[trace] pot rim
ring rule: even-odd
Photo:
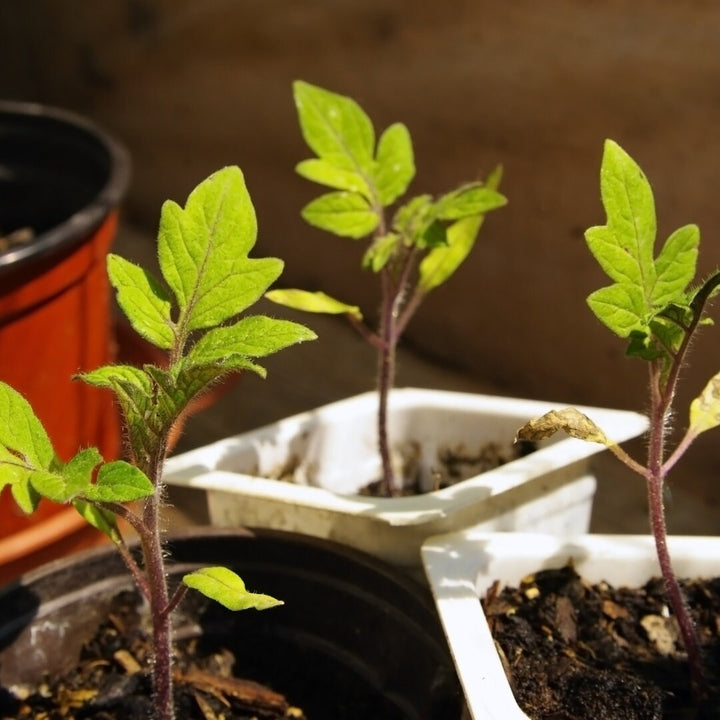
[[[131,164],[129,152],[121,142],[88,118],[67,109],[32,102],[9,100],[0,100],[0,117],[23,116],[38,119],[45,119],[48,123],[73,128],[82,132],[106,151],[108,155],[110,168],[107,180],[91,202],[51,229],[38,235],[31,243],[0,253],[0,275],[12,268],[13,271],[40,256],[44,257],[73,245],[71,237],[80,241],[94,231],[119,204],[126,192],[130,182]]]

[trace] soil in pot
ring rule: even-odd
[[[119,594],[113,599],[108,618],[84,646],[77,666],[54,681],[44,681],[38,686],[19,686],[3,690],[0,696],[0,717],[41,720],[126,720],[152,717],[150,665],[151,641],[138,608],[138,598],[134,592],[127,591]],[[221,646],[212,650],[202,645],[197,637],[176,643],[175,700],[177,716],[186,720],[307,720],[301,709],[291,705],[283,695],[262,684],[236,677],[232,671],[237,659],[232,651]]]
[[[264,611],[231,612],[197,593],[188,593],[174,616],[179,675],[176,681],[183,720],[223,718],[227,720],[303,718],[310,720],[453,720],[461,715],[462,695],[429,593],[372,558],[331,543],[290,533],[267,531],[240,534],[217,530],[171,540],[168,548],[173,561],[167,569],[172,587],[189,571],[208,565],[226,565],[242,576],[250,586],[282,599],[286,605]],[[137,696],[138,707],[147,707],[149,688],[146,672],[146,608],[140,606],[120,557],[111,548],[49,565],[0,590],[0,718],[121,720],[150,717],[145,711],[110,705],[115,694]],[[71,698],[92,702],[87,708],[46,709],[48,689],[31,698],[44,672],[62,680],[54,686],[69,688]],[[261,683],[260,700],[250,710],[243,698],[258,688],[254,683]],[[88,687],[90,675],[99,681]]]
[[[700,706],[693,700],[687,663],[675,621],[669,610],[662,581],[654,578],[641,588],[615,588],[606,583],[588,584],[569,565],[559,570],[544,570],[524,579],[518,588],[490,588],[482,603],[518,704],[534,720],[707,720],[720,718],[720,579],[682,581],[682,586],[693,612],[704,655],[710,697]]]
[[[422,454],[419,444],[414,441],[408,441],[396,448],[395,455],[400,459],[402,486],[397,494],[401,496],[415,496],[449,487],[477,475],[494,469],[537,450],[537,443],[522,441],[504,446],[494,441],[481,444],[479,448],[470,449],[463,445],[452,446],[448,445],[439,447],[436,454],[436,459],[431,469],[432,486],[428,488],[423,487],[421,461]],[[295,473],[303,458],[293,454],[288,461],[274,472],[264,474],[269,479],[295,482]],[[370,483],[359,491],[359,495],[369,497],[380,497],[384,495],[384,482],[379,479]],[[255,469],[251,474],[259,474]]]

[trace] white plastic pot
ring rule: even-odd
[[[589,458],[603,446],[566,438],[552,439],[529,455],[440,490],[410,497],[381,498],[356,495],[360,488],[379,477],[380,463],[376,446],[377,395],[371,391],[168,459],[164,480],[170,485],[205,489],[211,522],[216,525],[262,527],[291,530],[339,541],[375,555],[393,564],[420,569],[420,545],[429,536],[478,524],[486,530],[532,530],[554,532],[584,532],[588,529],[595,486]],[[472,453],[489,441],[510,448],[519,425],[554,408],[558,404],[473,394],[406,388],[392,391],[389,414],[390,437],[394,450],[409,449],[415,454],[423,487],[431,491],[438,452],[446,448]],[[646,417],[631,412],[588,408],[584,409],[618,443],[638,435],[646,429]],[[281,476],[291,466],[295,471],[294,483],[268,479]]]
[[[516,702],[505,674],[479,600],[496,580],[502,585],[517,586],[523,577],[540,569],[561,568],[571,559],[578,574],[593,584],[605,580],[613,586],[637,587],[660,574],[652,536],[600,535],[558,536],[528,533],[490,533],[474,528],[429,539],[422,547],[423,562],[473,720],[530,720]],[[669,538],[669,546],[675,570],[679,577],[714,577],[720,573],[720,537],[678,536]]]

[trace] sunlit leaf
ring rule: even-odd
[[[282,602],[267,595],[255,593],[247,591],[243,580],[235,573],[225,567],[207,567],[187,574],[182,578],[185,585],[200,592],[211,599],[234,611],[249,609],[263,610],[283,604]]]

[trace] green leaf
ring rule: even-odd
[[[690,406],[690,421],[689,432],[696,436],[703,432],[714,428],[720,425],[720,372],[710,379],[703,391],[698,397],[693,400]]]
[[[36,509],[41,499],[42,498],[29,482],[29,473],[23,481],[17,482],[11,485],[11,493],[19,508],[26,514],[32,514]]]
[[[653,290],[653,302],[655,306],[664,306],[684,296],[685,290],[695,277],[700,237],[699,228],[695,225],[686,225],[673,232],[663,247],[655,262],[657,277],[656,284]]]
[[[183,578],[184,584],[233,611],[243,610],[252,608],[262,610],[281,605],[283,602],[267,595],[254,593],[247,591],[243,580],[235,573],[225,567],[208,567],[186,574]]]
[[[390,205],[406,191],[415,174],[414,154],[410,134],[406,126],[401,123],[395,123],[387,128],[382,134],[378,143],[375,169],[373,173],[373,177],[380,202],[384,207]]]
[[[507,204],[507,199],[500,193],[479,183],[473,183],[459,188],[443,196],[435,203],[434,216],[443,220],[455,220],[474,215],[483,214]]]
[[[603,269],[616,284],[590,294],[587,302],[595,315],[620,337],[632,338],[630,353],[636,355],[639,348],[651,346],[652,325],[654,318],[672,304],[686,305],[686,288],[695,275],[699,232],[696,226],[688,225],[674,232],[665,243],[658,257],[654,259],[656,228],[654,199],[650,185],[642,171],[632,158],[612,140],[605,143],[601,172],[601,194],[607,217],[606,225],[591,228],[585,233],[588,247]],[[637,339],[645,337],[649,339],[639,344]]]
[[[107,260],[107,268],[110,281],[117,291],[118,303],[137,333],[158,347],[165,349],[172,348],[175,337],[170,315],[171,309],[171,302],[164,289],[150,273],[118,256],[111,254]]]
[[[379,222],[377,215],[371,208],[366,199],[357,194],[341,191],[322,195],[306,205],[301,212],[303,218],[310,224],[320,229],[325,230],[340,236],[358,239],[366,236],[374,231]]]
[[[98,473],[97,481],[84,490],[83,497],[90,502],[116,502],[121,503],[134,501],[152,495],[155,490],[153,484],[140,469],[124,461],[115,461],[102,465]]]
[[[7,485],[11,485],[26,481],[29,472],[28,467],[25,461],[6,448],[0,445],[0,491]]]
[[[118,542],[121,538],[115,517],[112,513],[82,500],[74,500],[73,505],[77,511],[88,524],[99,530],[109,537],[114,542]]]
[[[143,369],[127,365],[112,365],[102,367],[90,372],[79,374],[81,379],[92,386],[110,389],[114,391],[117,396],[125,416],[129,422],[132,417],[141,422],[147,419],[151,412],[153,392],[153,380]]]
[[[362,264],[362,268],[368,268],[377,273],[382,270],[393,256],[401,241],[400,236],[396,233],[388,233],[375,239],[366,252],[363,257]]]
[[[644,323],[639,323],[638,318],[642,316],[637,293],[632,293],[632,288],[624,285],[613,285],[595,291],[588,296],[587,303],[593,312],[603,323],[620,337],[627,338],[634,333],[638,333],[645,338],[649,334]]]
[[[346,304],[321,292],[312,292],[296,289],[276,289],[266,293],[265,297],[273,302],[283,306],[303,311],[324,314],[350,314],[358,320],[362,320],[362,314],[358,306]]]
[[[294,98],[302,134],[306,142],[319,158],[328,159],[339,168],[353,171],[368,170],[371,166],[375,142],[375,134],[371,120],[358,104],[353,99],[321,88],[302,81],[295,81],[293,85]]]
[[[300,162],[296,167],[296,172],[303,177],[313,182],[337,189],[358,193],[370,199],[371,193],[367,183],[363,176],[358,172],[339,168],[324,159],[310,159]]]
[[[48,469],[53,462],[55,455],[51,442],[44,428],[29,404],[22,395],[5,383],[0,382],[0,445],[26,460],[29,465],[36,469]]]
[[[91,486],[95,468],[102,462],[102,457],[96,448],[81,449],[68,463],[46,470],[42,469],[30,471],[29,480],[34,489],[41,495],[57,503],[68,503],[80,496]]]
[[[276,319],[264,316],[250,316],[242,319],[233,325],[220,327],[209,331],[199,339],[188,356],[194,364],[207,364],[222,361],[234,355],[238,355],[246,358],[263,357],[300,342],[316,339],[316,334],[304,326],[290,321]]]
[[[473,247],[484,218],[482,215],[462,219],[457,221],[447,229],[446,244],[432,249],[420,264],[418,286],[419,290],[426,293],[445,282],[458,268],[468,256]]]
[[[283,262],[276,258],[250,259],[246,256],[255,244],[257,229],[255,213],[241,170],[236,167],[228,167],[213,174],[194,189],[183,208],[170,201],[163,204],[158,242],[160,265],[166,281],[176,296],[181,315],[176,325],[188,331],[215,326],[238,314],[257,301],[282,272]]]

